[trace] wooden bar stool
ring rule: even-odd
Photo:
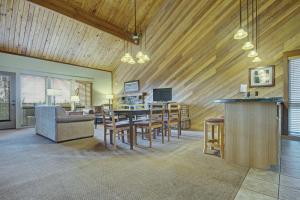
[[[209,144],[211,148],[211,150],[214,150],[214,148],[218,148],[220,151],[221,158],[224,159],[224,118],[222,117],[214,117],[210,118],[207,118],[204,123],[204,152],[206,155],[208,146]],[[211,127],[211,136],[209,140],[209,133],[208,131],[210,125]],[[217,128],[217,131],[218,135],[216,139],[215,137],[215,127]]]

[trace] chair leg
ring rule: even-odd
[[[172,126],[168,125],[168,143],[170,141],[171,133],[171,127]]]
[[[178,122],[177,127],[178,140],[180,137],[180,128],[178,127],[180,127]]]
[[[204,147],[203,151],[206,155],[207,152],[207,148],[208,136],[208,128],[206,122],[204,122]]]
[[[134,136],[135,145],[137,145],[137,131],[135,127],[134,132],[133,134]],[[128,132],[130,131],[129,129]]]
[[[165,138],[164,132],[164,128],[162,126],[161,130],[162,130],[161,136],[162,134],[162,144],[164,144],[164,136]]]
[[[216,126],[212,125],[212,130],[211,134],[212,138],[211,137],[212,141],[212,144],[214,144],[214,142],[215,136],[214,138],[215,131],[215,127]],[[211,150],[214,150],[214,148],[215,147],[211,146]]]
[[[107,131],[108,130],[104,129],[104,139],[105,149],[107,146]]]
[[[224,138],[225,140],[224,133],[224,124],[219,125],[221,126],[221,131],[220,129],[221,134],[220,138],[221,144],[221,149],[220,147],[221,151],[220,149],[221,154],[221,158],[224,159],[224,155],[225,151],[224,152],[225,142]]]
[[[113,146],[115,150],[117,146],[116,143],[117,135],[116,131],[113,131]]]
[[[112,146],[113,142],[113,132],[114,131],[110,130],[110,143]]]
[[[121,132],[122,136],[121,137],[122,139],[122,143],[125,143],[124,131],[122,130]]]
[[[152,148],[152,128],[150,128],[148,129],[149,133],[149,140],[150,148]]]

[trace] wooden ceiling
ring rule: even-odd
[[[109,71],[113,71],[118,63],[122,53],[124,44],[122,39],[100,30],[45,8],[29,2],[25,0],[0,0],[0,51],[44,59],[59,62]],[[133,0],[61,0],[65,5],[73,7],[78,10],[90,13],[90,15],[110,23],[122,29],[126,30],[133,31],[134,18],[133,13]],[[137,0],[137,24],[145,28],[152,18],[160,8],[164,0]]]

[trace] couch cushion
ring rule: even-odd
[[[69,123],[76,122],[87,121],[91,121],[95,119],[94,115],[86,115],[82,116],[78,115],[72,115],[70,116],[58,116],[56,120],[57,123]]]
[[[65,110],[61,107],[59,106],[58,106],[54,109],[56,109],[56,116],[65,116],[66,114]]]

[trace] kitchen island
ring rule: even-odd
[[[224,121],[225,125],[225,159],[227,162],[249,167],[264,169],[268,169],[274,166],[278,166],[279,160],[280,139],[281,131],[281,105],[283,101],[283,97],[272,97],[270,98],[252,98],[230,99],[220,99],[213,101],[216,103],[225,103],[225,109]]]

